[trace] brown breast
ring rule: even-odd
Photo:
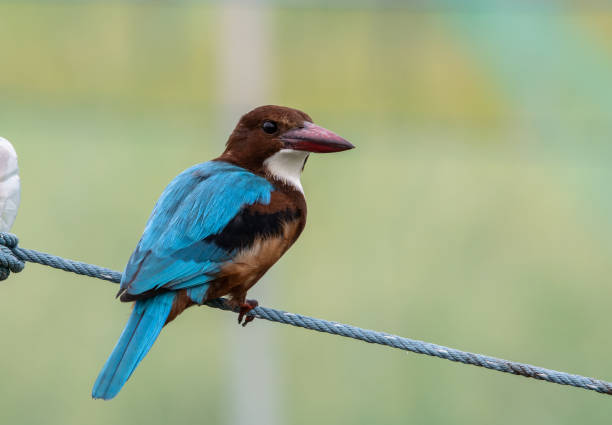
[[[238,249],[238,253],[232,260],[222,265],[220,272],[210,286],[206,298],[212,299],[229,294],[235,300],[234,304],[243,302],[247,292],[263,275],[291,246],[299,236],[304,228],[306,220],[306,204],[302,193],[282,183],[274,182],[278,190],[272,192],[269,205],[255,204],[245,207],[236,218],[229,223],[215,242],[220,246],[226,248]]]

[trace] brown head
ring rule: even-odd
[[[268,105],[256,108],[243,116],[227,141],[226,149],[219,159],[233,163],[254,172],[292,184],[301,190],[298,177],[310,152],[321,153],[337,152],[354,148],[352,144],[334,133],[314,124],[307,114],[298,110],[280,106]]]

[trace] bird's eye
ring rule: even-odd
[[[269,134],[271,134],[275,133],[278,129],[277,125],[274,121],[270,121],[268,120],[263,122],[262,127],[263,131]]]

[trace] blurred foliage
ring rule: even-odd
[[[609,188],[612,123],[612,52],[610,48],[612,14],[604,8],[523,7],[465,11],[438,1],[438,7],[412,9],[271,7],[270,94],[260,102],[298,107],[359,146],[347,154],[311,158],[303,179],[310,207],[308,227],[299,241],[261,285],[275,285],[262,304],[487,354],[612,380],[609,310],[612,243]],[[1,2],[0,7],[0,132],[18,149],[23,186],[22,206],[14,229],[23,246],[122,270],[160,190],[182,169],[217,155],[231,129],[223,120],[218,82],[219,6],[184,2]],[[115,286],[32,265],[0,287],[0,423],[112,423],[227,422],[234,405],[227,380],[228,356],[223,349],[246,332],[226,313],[194,307],[168,328],[116,400],[108,403],[90,400],[90,388],[129,315],[129,307],[114,300]],[[546,424],[605,423],[612,413],[607,396],[533,381],[258,321],[254,327],[271,327],[277,343],[284,422],[288,423],[389,424],[393,423]]]

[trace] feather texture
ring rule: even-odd
[[[175,290],[189,288],[209,282],[219,270],[221,264],[230,260],[235,254],[234,250],[226,250],[205,239],[220,233],[225,227],[240,211],[243,206],[256,203],[266,204],[270,203],[270,195],[274,188],[270,182],[240,167],[220,161],[210,161],[187,169],[170,183],[159,199],[149,219],[142,237],[127,265],[121,282],[120,293],[125,295],[122,299],[137,299],[139,295],[164,288]]]
[[[95,382],[92,392],[92,398],[110,399],[115,397],[154,343],[166,321],[171,309],[175,294],[168,292],[145,300],[137,301],[126,326],[114,349]]]
[[[120,291],[122,300],[137,300],[129,320],[117,344],[96,380],[92,394],[94,398],[111,399],[117,394],[155,341],[168,319],[179,290],[188,289],[187,294],[194,303],[202,303],[211,281],[223,263],[230,261],[236,253],[236,249],[224,249],[206,238],[219,234],[235,217],[245,205],[269,203],[274,186],[264,178],[258,176],[240,167],[221,161],[210,161],[190,168],[178,175],[163,192],[148,221],[142,236],[123,273]]]

